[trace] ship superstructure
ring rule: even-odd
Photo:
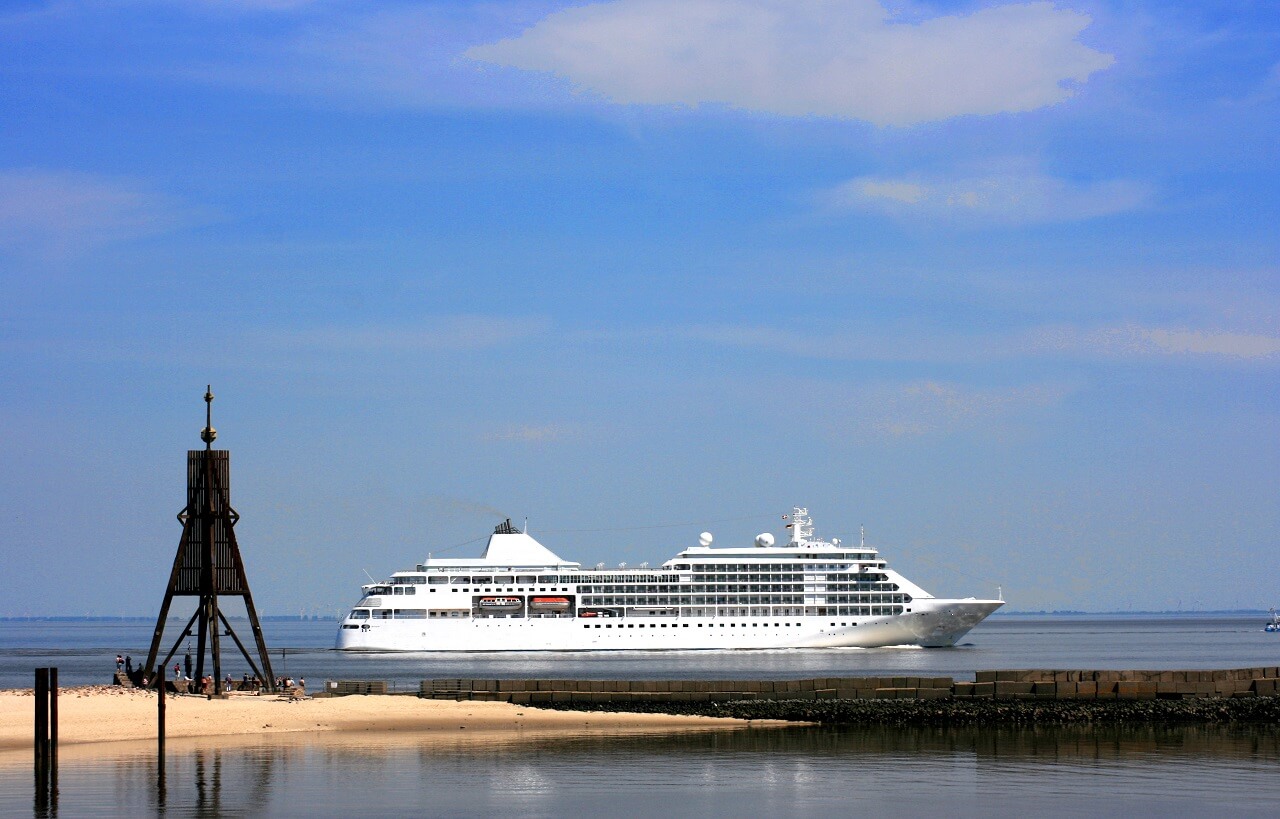
[[[395,572],[388,581],[364,585],[362,598],[341,622],[335,647],[344,650],[385,651],[458,651],[743,649],[806,647],[950,646],[1002,604],[1002,600],[937,599],[887,566],[876,549],[861,542],[855,547],[815,538],[808,510],[797,506],[789,517],[789,540],[777,546],[771,533],[761,533],[749,547],[714,547],[709,533],[659,568],[589,568],[564,560],[508,521],[496,528],[479,559],[430,559],[409,571]]]

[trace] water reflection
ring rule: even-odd
[[[8,815],[34,808],[35,816],[129,813],[181,817],[318,814],[417,813],[472,815],[494,811],[517,811],[530,816],[590,812],[629,816],[752,813],[812,814],[849,811],[849,799],[876,799],[884,815],[909,815],[933,809],[951,815],[978,814],[995,805],[1059,812],[1089,809],[1106,813],[1232,809],[1236,815],[1263,814],[1279,796],[1273,770],[1280,753],[1280,727],[1264,726],[1188,726],[1091,729],[1067,726],[998,729],[789,727],[624,736],[526,737],[424,733],[310,735],[249,737],[216,749],[193,741],[170,750],[163,772],[147,749],[100,746],[64,759],[55,802],[14,803],[18,775],[29,780],[31,768],[12,763],[0,767],[0,814]]]

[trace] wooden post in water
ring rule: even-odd
[[[35,668],[34,760],[35,790],[35,806],[37,813],[45,813],[52,803],[56,807],[57,781],[56,752],[58,731],[57,694],[57,668]]]
[[[166,722],[166,669],[162,664],[158,669],[155,683],[158,696],[158,710],[157,714],[158,740],[157,748],[161,770],[164,765]]]
[[[53,778],[56,784],[58,741],[58,671],[56,667],[49,667],[49,760]]]
[[[42,781],[47,773],[48,764],[49,724],[48,668],[36,668],[35,674],[34,761],[37,780]]]

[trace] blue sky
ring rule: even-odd
[[[146,614],[156,611],[178,538],[185,450],[199,445],[204,384],[213,383],[219,444],[231,450],[239,535],[260,610],[332,614],[351,602],[359,584],[483,535],[508,514],[562,555],[585,563],[661,562],[709,528],[724,545],[773,529],[793,503],[810,506],[821,534],[855,538],[860,524],[903,572],[937,594],[990,596],[1000,584],[1012,608],[1146,609],[1275,605],[1274,564],[1280,532],[1280,239],[1280,13],[1271,2],[899,2],[895,0],[618,0],[600,3],[307,0],[11,0],[0,8],[0,534],[0,614]]]

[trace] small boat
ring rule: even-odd
[[[523,601],[517,597],[481,597],[478,602],[479,607],[486,609],[499,609],[503,610],[518,609],[523,605]]]
[[[1264,627],[1265,632],[1280,633],[1280,615],[1275,608],[1271,608],[1270,610],[1271,620]]]
[[[530,609],[534,610],[551,611],[566,611],[570,608],[571,602],[567,597],[533,597],[530,601]]]

